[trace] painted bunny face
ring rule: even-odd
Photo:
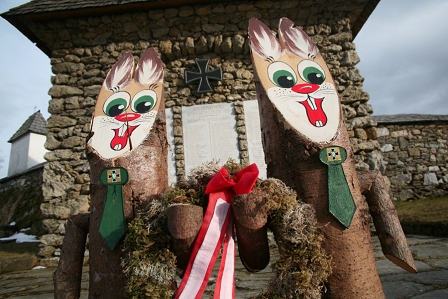
[[[253,60],[257,75],[270,100],[280,112],[291,127],[314,142],[329,142],[336,136],[339,126],[340,109],[338,95],[329,70],[318,49],[308,36],[301,30],[294,26],[293,22],[286,18],[280,19],[279,31],[280,41],[273,35],[269,28],[257,19],[251,19],[249,23],[249,34]]]
[[[162,97],[163,87],[163,72],[162,63],[156,52],[150,47],[142,55],[134,72],[134,60],[131,53],[126,53],[111,69],[104,82],[95,107],[91,130],[93,134],[89,141],[90,146],[104,159],[112,159],[128,153],[138,146],[148,137],[153,126]]]

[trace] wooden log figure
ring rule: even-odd
[[[165,121],[165,112],[163,92],[163,64],[155,50],[150,48],[141,55],[136,67],[132,53],[125,53],[112,68],[107,75],[99,94],[92,119],[91,134],[87,144],[87,151],[90,164],[91,194],[89,230],[89,255],[90,269],[89,298],[124,298],[123,290],[126,280],[120,262],[125,253],[122,249],[127,222],[135,217],[135,206],[158,197],[167,188],[167,147]],[[85,235],[77,233],[82,237],[77,237],[67,231],[62,249],[61,262],[56,273],[55,283],[56,289],[61,289],[58,285],[58,273],[66,272],[63,261],[70,258],[67,249],[75,243],[85,243]],[[55,298],[75,298],[70,294],[55,291]],[[84,253],[84,246],[76,246]]]
[[[289,19],[283,18],[279,22],[278,39],[265,24],[255,18],[249,21],[249,34],[260,114],[263,145],[266,159],[268,176],[280,179],[297,192],[299,198],[313,206],[316,211],[317,220],[324,237],[324,248],[332,255],[333,270],[327,284],[326,298],[385,298],[376,267],[371,243],[368,207],[362,196],[355,167],[354,155],[342,114],[337,91],[329,70],[317,47],[310,38]]]

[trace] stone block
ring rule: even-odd
[[[356,51],[354,50],[347,50],[349,51],[344,51],[342,55],[341,66],[353,66],[360,62],[360,59]]]
[[[80,89],[75,87],[62,85],[55,85],[50,88],[48,94],[51,96],[55,98],[67,97],[74,96],[78,96],[83,95],[83,91]]]
[[[375,170],[379,170],[383,173],[384,173],[386,169],[386,165],[383,159],[383,156],[379,151],[375,150],[371,152],[369,152],[366,156],[365,161],[370,167],[370,169]]]
[[[412,180],[412,179],[411,175],[403,174],[399,174],[399,175],[391,177],[390,180],[392,185],[397,186],[404,186],[409,184]]]
[[[448,173],[446,176],[445,174],[442,178],[444,183],[448,183]]]
[[[428,169],[430,172],[435,172],[440,171],[440,168],[437,166],[429,166]]]
[[[0,273],[10,272],[15,271],[20,271],[29,270],[33,268],[37,263],[37,257],[33,255],[28,254],[24,254],[21,256],[19,256],[12,258],[7,259],[3,261],[0,265]]]
[[[70,74],[74,72],[82,71],[84,68],[85,67],[83,63],[63,62],[64,63],[60,63],[52,65],[52,72],[55,74],[65,73]]]
[[[408,199],[412,199],[414,194],[414,192],[410,189],[404,189],[400,191],[399,196],[399,200],[402,201],[407,201]]]
[[[400,149],[402,150],[406,150],[409,144],[409,142],[405,137],[401,136],[399,138],[398,136],[398,141]]]
[[[51,257],[49,258],[45,258],[40,260],[39,263],[40,266],[49,267],[57,267],[59,263],[59,257]]]
[[[43,203],[40,208],[42,213],[43,217],[61,219],[68,219],[71,213],[70,209],[64,206],[60,205],[56,205],[48,203]]]
[[[64,236],[55,234],[48,234],[40,237],[40,240],[42,244],[49,246],[61,246],[63,241]]]
[[[84,87],[84,97],[91,97],[96,98],[98,95],[100,91],[101,87],[101,85],[91,85],[93,86],[88,86]]]
[[[42,257],[48,257],[52,255],[55,251],[55,248],[53,246],[49,246],[41,245],[40,246],[39,250],[38,255]]]
[[[427,173],[425,174],[424,175],[424,183],[422,183],[426,186],[437,185],[439,184],[437,177],[435,173]]]
[[[389,136],[390,134],[389,129],[386,127],[378,127],[376,128],[378,136],[378,137]]]
[[[408,131],[406,130],[398,130],[400,131],[395,131],[390,133],[390,135],[392,138],[396,138],[401,136],[404,137],[408,137]]]
[[[384,145],[380,148],[381,152],[388,152],[393,151],[393,146],[390,144],[386,144]]]
[[[354,131],[355,133],[355,137],[363,140],[368,140],[366,131],[360,128],[356,128]]]
[[[418,148],[408,148],[408,150],[409,156],[413,157],[417,157],[420,156],[420,149]]]

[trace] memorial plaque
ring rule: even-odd
[[[248,149],[249,159],[250,163],[256,163],[260,171],[259,176],[261,178],[266,179],[266,170],[267,166],[265,162],[265,158],[262,143],[258,102],[257,100],[252,100],[250,101],[244,101],[243,103],[245,119],[247,141],[248,145]]]
[[[220,164],[224,164],[230,157],[240,163],[238,144],[238,136],[236,130],[235,111],[232,103],[220,103],[218,104],[200,105],[188,107],[182,107],[182,117],[184,145],[185,169],[187,177],[191,169],[202,164],[202,163],[214,160],[218,160]]]
[[[168,167],[168,183],[169,185],[174,184],[177,182],[176,170],[176,164],[175,155],[174,134],[173,113],[171,108],[167,108],[165,109],[166,117],[166,128],[168,147],[168,155],[167,159]]]

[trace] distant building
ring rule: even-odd
[[[24,172],[34,166],[41,163],[45,162],[44,155],[47,151],[44,146],[46,139],[47,122],[40,112],[39,110],[29,117],[19,129],[8,141],[11,145],[10,161],[8,171],[8,177]]]

